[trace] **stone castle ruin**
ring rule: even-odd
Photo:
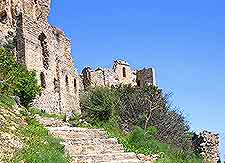
[[[50,10],[50,0],[0,0],[0,36],[1,42],[7,41],[7,36],[12,32],[16,37],[16,54],[17,62],[25,65],[30,70],[35,70],[37,73],[39,84],[42,86],[43,90],[40,96],[34,101],[34,105],[48,112],[57,113],[63,113],[71,110],[75,111],[79,111],[79,83],[80,79],[75,69],[71,53],[71,42],[65,35],[63,31],[53,26],[48,23],[48,18]]]
[[[12,37],[16,39],[16,47],[15,51],[17,62],[25,65],[30,70],[36,70],[38,81],[44,90],[34,102],[34,105],[50,113],[64,113],[72,111],[80,112],[79,105],[79,93],[81,89],[91,86],[113,86],[121,83],[135,85],[142,87],[146,84],[151,85],[156,85],[156,81],[155,72],[153,68],[138,70],[132,70],[131,66],[126,61],[118,60],[114,61],[112,68],[98,68],[94,71],[89,67],[84,68],[80,76],[75,68],[71,53],[71,43],[63,31],[49,24],[48,19],[50,8],[50,0],[0,0],[0,45],[8,42]],[[200,151],[205,158],[215,161],[219,160],[219,140],[218,136],[208,132],[204,132],[194,138],[194,145],[196,149]]]
[[[127,61],[117,60],[115,60],[112,68],[97,68],[96,70],[92,70],[91,67],[85,67],[82,72],[81,77],[83,82],[84,88],[86,88],[90,86],[110,86],[121,84],[121,83],[126,84],[136,85],[142,87],[146,84],[149,85],[156,85],[156,82],[155,71],[153,68],[138,70],[132,70],[131,66],[129,65]]]
[[[200,135],[195,134],[193,138],[193,146],[196,151],[204,158],[213,162],[213,163],[217,163],[220,159],[219,144],[219,134],[214,134],[210,132],[206,131],[204,131],[199,134]]]

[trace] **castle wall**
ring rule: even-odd
[[[146,84],[151,84],[156,85],[155,76],[155,72],[153,68],[145,69],[137,71],[133,71],[131,67],[126,61],[116,60],[114,63],[112,68],[98,68],[95,70],[93,70],[89,67],[84,68],[82,72],[82,78],[84,87],[86,88],[90,86],[109,86],[121,84],[129,84],[134,85],[132,86],[138,85],[142,87]]]
[[[49,24],[48,22],[48,18],[50,10],[50,0],[35,0],[31,1],[13,0],[14,8],[12,8],[12,4],[7,5],[4,3],[5,8],[10,8],[11,12],[9,13],[14,13],[15,17],[7,15],[6,24],[8,25],[1,25],[1,29],[5,28],[9,30],[10,29],[16,28],[15,32],[17,41],[17,62],[25,65],[30,70],[35,70],[37,74],[38,82],[42,87],[42,92],[38,98],[34,101],[34,105],[48,112],[55,113],[62,113],[70,111],[75,111],[79,112],[79,100],[80,78],[75,69],[73,60],[71,54],[71,41],[65,36],[64,32]],[[8,31],[5,31],[0,33],[4,34]],[[15,22],[14,24],[10,22]]]
[[[118,83],[129,84],[133,84],[135,83],[135,79],[133,75],[133,72],[129,64],[125,61],[124,61],[116,60],[118,61],[114,61],[113,71],[114,69],[114,71],[117,75],[117,80],[120,82]]]
[[[204,131],[197,135],[195,134],[193,138],[193,145],[195,150],[206,160],[210,161],[214,163],[216,163],[218,162],[220,158],[219,145],[219,134],[214,134],[210,132],[206,131]]]
[[[136,76],[137,76],[136,81],[138,86],[143,87],[146,85],[156,85],[156,83],[155,70],[152,68],[147,68],[149,69],[143,68],[145,69],[139,70],[137,71]]]

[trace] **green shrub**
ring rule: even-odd
[[[81,108],[83,116],[89,123],[94,124],[98,122],[98,121],[102,121],[104,122],[108,121],[111,117],[115,115],[117,110],[116,109],[118,101],[119,101],[114,91],[107,87],[98,87],[94,88],[89,88],[81,97]]]
[[[190,140],[188,136],[189,130],[189,126],[182,113],[175,110],[170,103],[168,99],[168,95],[162,92],[162,90],[154,86],[147,86],[143,88],[135,87],[128,85],[119,85],[111,89],[107,87],[100,87],[92,88],[86,91],[81,97],[81,101],[82,117],[91,124],[95,124],[100,122],[104,123],[112,119],[125,131],[128,132],[132,131],[133,127],[139,126],[145,130],[149,127],[154,126],[159,130],[155,136],[161,143],[166,143],[178,148],[182,148],[186,150],[191,148]]]
[[[183,148],[187,149],[191,147],[190,141],[188,137],[189,126],[182,113],[181,113],[174,108],[169,101],[169,95],[165,93],[160,89],[152,85],[142,88],[138,87],[133,87],[130,85],[120,85],[114,88],[118,95],[119,95],[120,101],[119,111],[121,120],[121,125],[125,131],[131,131],[134,126],[139,126],[146,130],[148,127],[155,126],[158,130],[157,134],[155,135],[158,140],[163,143],[166,143],[178,148]]]
[[[18,96],[20,99],[22,105],[26,107],[32,102],[32,101],[40,92],[41,91],[40,86],[38,86],[35,72],[31,71],[28,71],[26,67],[24,65],[18,64],[16,63],[14,55],[7,50],[0,48],[0,94],[13,95]]]
[[[148,155],[153,154],[160,154],[161,157],[158,162],[161,163],[203,163],[204,161],[193,153],[191,149],[189,126],[182,113],[176,110],[169,101],[169,95],[162,92],[162,90],[154,86],[147,86],[144,88],[134,87],[130,85],[121,85],[113,87],[112,89],[102,87],[92,88],[83,94],[81,99],[82,117],[91,124],[93,128],[104,128],[108,133],[110,137],[116,137],[124,146],[127,151],[140,153]]]
[[[10,97],[7,96],[3,94],[0,94],[0,107],[7,108],[11,108],[16,105],[16,104],[15,100]]]
[[[128,136],[126,141],[126,147],[128,151],[134,151],[137,153],[148,155],[162,152],[170,150],[169,149],[169,145],[163,144],[159,142],[159,141],[155,139],[155,135],[157,131],[158,130],[154,127],[149,127],[147,130],[147,132],[143,129],[139,127],[136,127]]]

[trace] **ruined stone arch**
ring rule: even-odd
[[[42,32],[39,36],[38,38],[40,42],[41,46],[42,54],[43,67],[47,70],[49,67],[49,54],[47,42],[47,36]]]

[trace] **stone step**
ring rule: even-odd
[[[120,162],[122,160],[135,160],[139,161],[135,153],[111,153],[107,154],[96,154],[80,155],[70,155],[71,158],[72,156],[73,161],[77,162],[81,161],[79,162],[96,163],[108,162],[115,161]]]
[[[114,161],[100,162],[93,162],[96,163],[144,163],[144,161],[133,159],[128,159],[124,160]],[[71,162],[74,163],[90,163],[90,162],[76,161]]]
[[[96,139],[94,138],[101,139],[106,139],[107,137],[107,135],[105,131],[98,129],[86,129],[82,128],[68,127],[49,127],[49,133],[50,135],[64,139]]]
[[[98,154],[115,153],[120,153],[124,152],[123,147],[123,145],[119,144],[108,144],[106,145],[66,145],[65,148],[66,153],[68,153],[70,155],[83,155],[94,154]]]
[[[114,144],[118,144],[118,143],[117,139],[113,138],[102,139],[98,139],[94,138],[95,139],[90,139],[76,138],[72,139],[66,138],[68,139],[64,139],[64,145],[101,145]]]
[[[124,160],[114,161],[100,162],[103,163],[143,163],[145,162],[140,160],[134,159],[128,159]]]

